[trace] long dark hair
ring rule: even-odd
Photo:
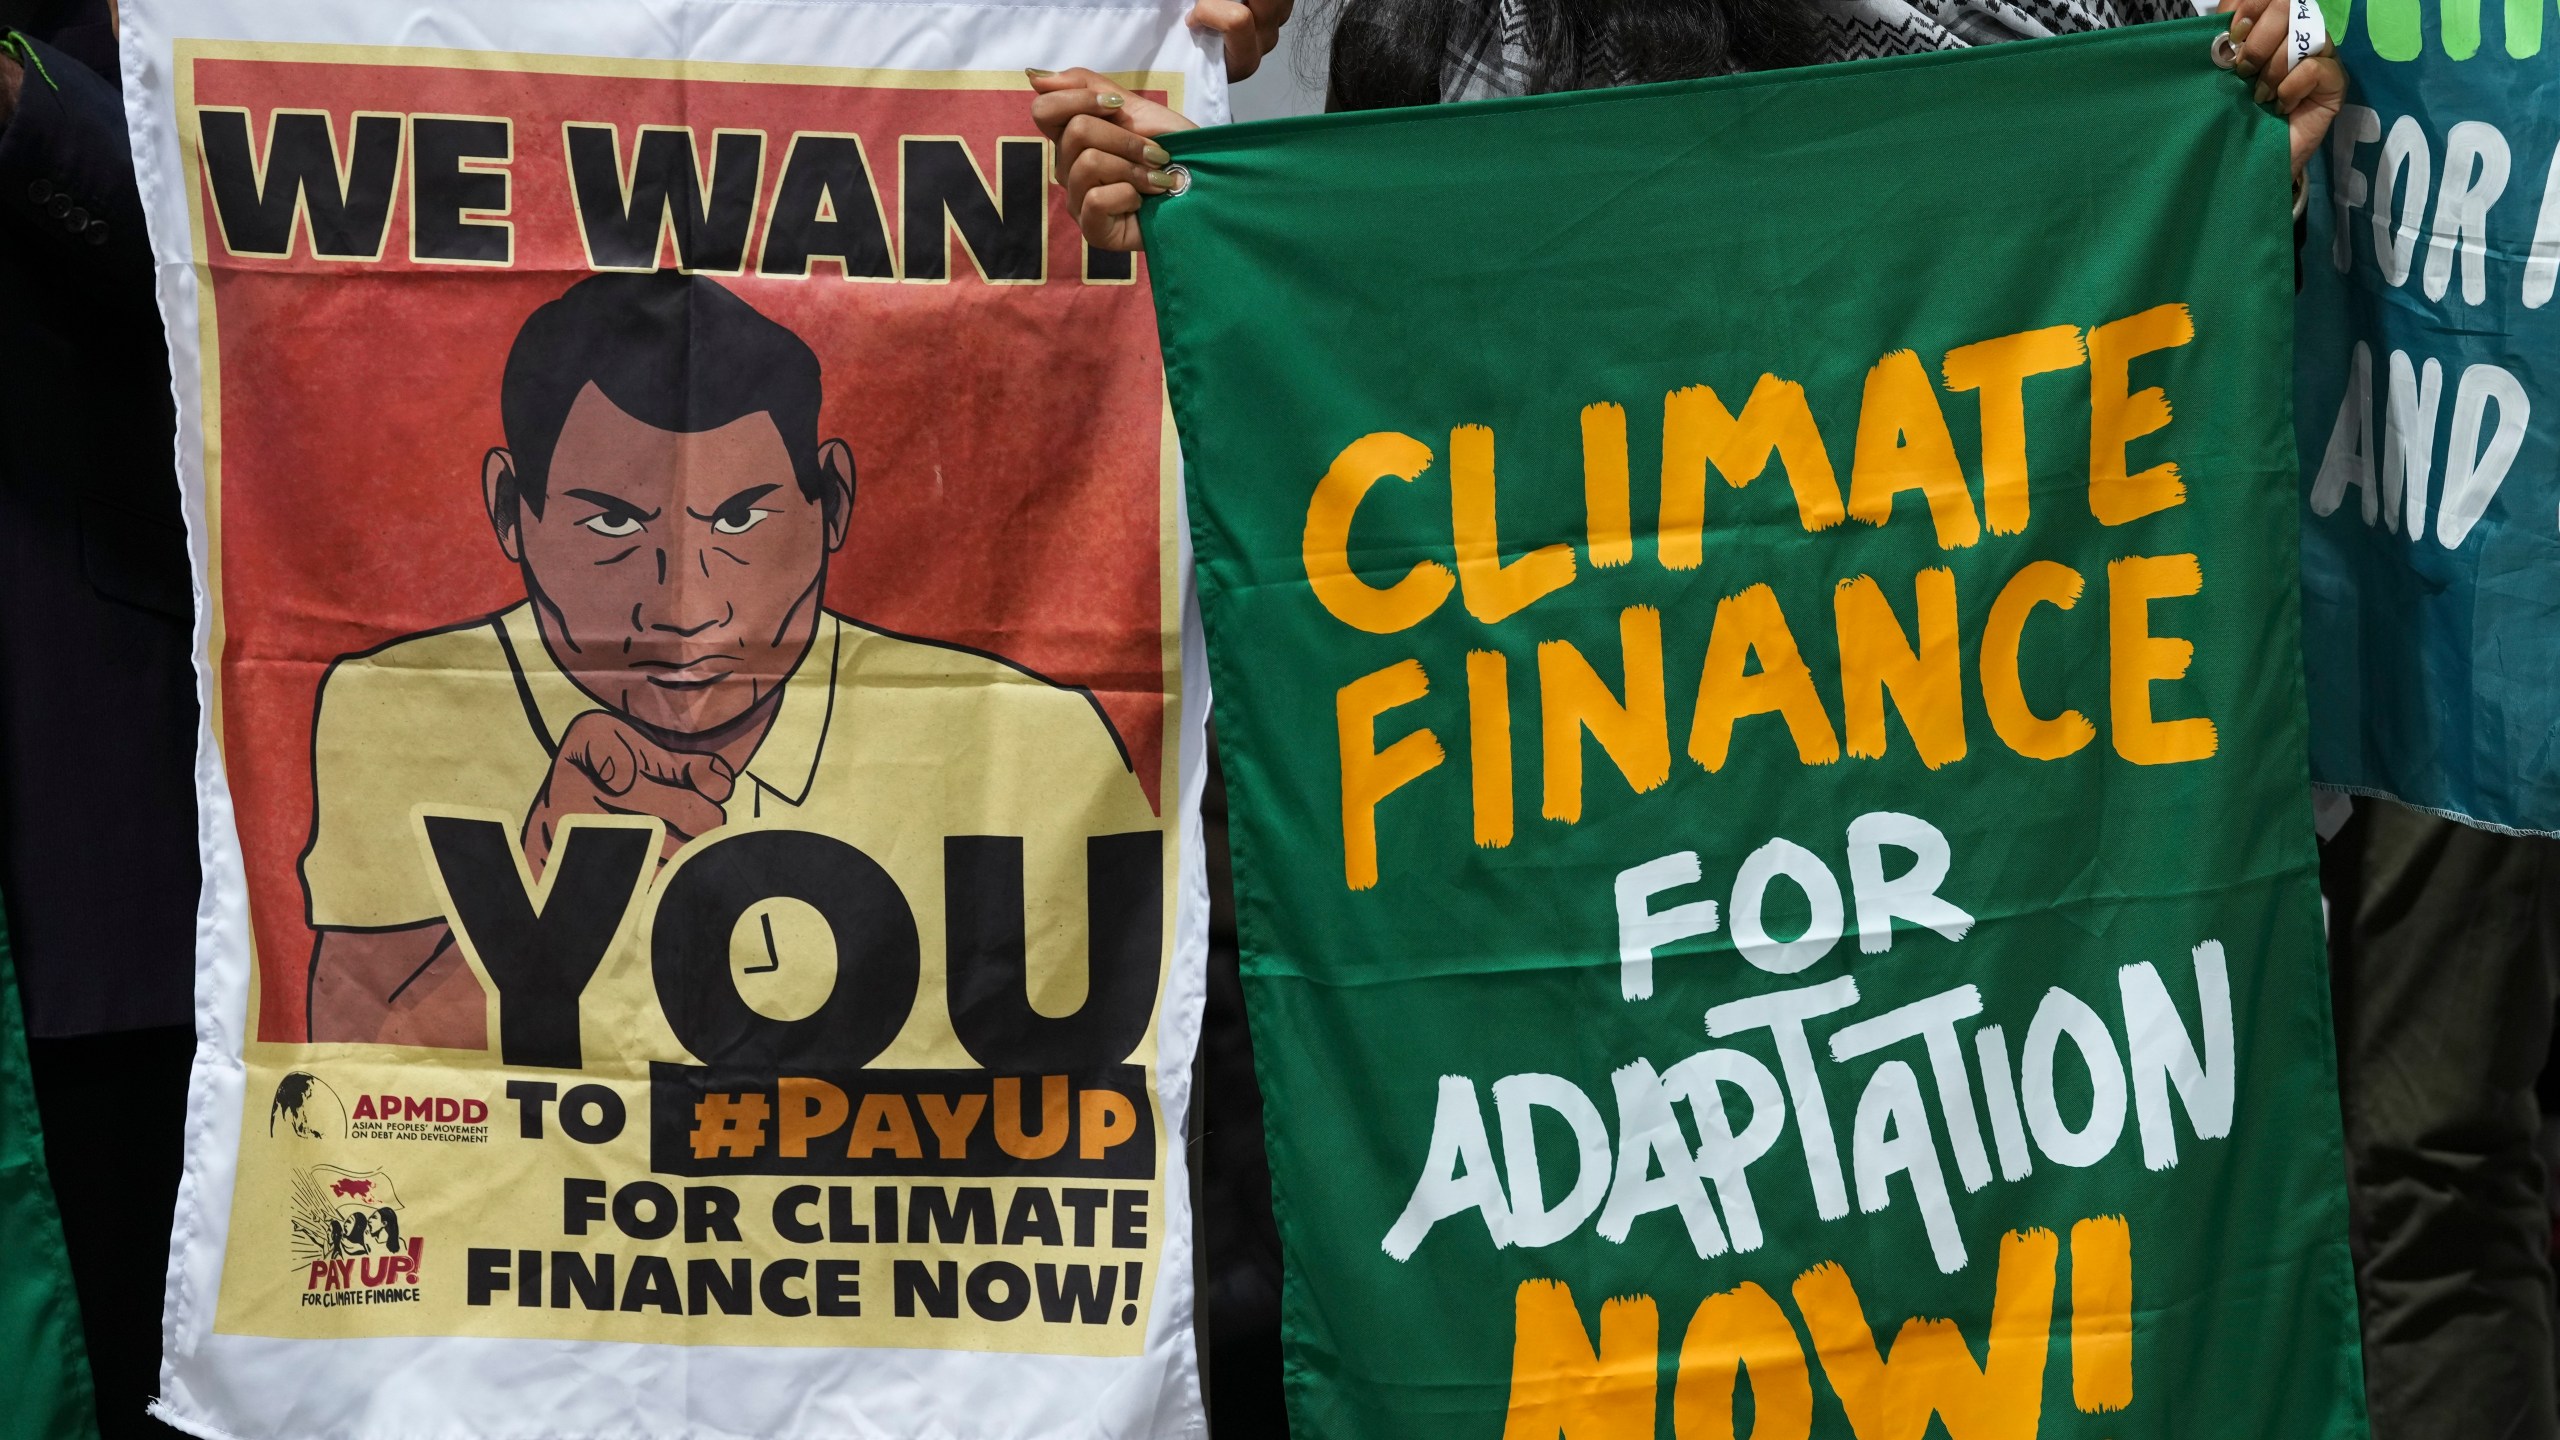
[[[1821,24],[1811,0],[1522,0],[1531,66],[1531,93],[1678,79],[1808,64],[1817,60]],[[1335,112],[1437,103],[1450,34],[1461,20],[1492,9],[1500,0],[1340,0],[1330,51],[1327,109]]]

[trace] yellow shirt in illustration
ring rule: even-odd
[[[923,951],[916,1011],[879,1064],[905,1066],[968,1064],[950,1033],[943,1000],[944,840],[953,835],[1021,836],[1032,1004],[1046,1015],[1073,1013],[1084,993],[1086,839],[1162,827],[1111,729],[1090,697],[973,651],[886,634],[827,612],[725,807],[726,825],[696,846],[743,825],[820,832],[856,847],[890,874],[912,909]],[[309,921],[316,928],[394,929],[446,919],[418,815],[500,816],[520,832],[570,722],[602,707],[552,661],[528,603],[468,624],[413,636],[335,664],[322,688],[313,746],[316,823],[302,865]],[[628,929],[586,988],[581,1027],[590,1057],[687,1059],[659,1016],[638,924]],[[788,926],[743,939],[735,967],[742,997],[781,1020],[817,1007],[835,979],[832,945]]]

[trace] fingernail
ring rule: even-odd
[[[1106,108],[1117,109],[1123,106],[1125,97],[1115,93],[1106,93],[1098,96],[1098,103]]]
[[[1175,187],[1176,179],[1169,171],[1162,169],[1150,169],[1144,173],[1144,178],[1148,184],[1160,190],[1169,191]]]
[[[2266,104],[2271,100],[2274,94],[2274,88],[2264,80],[2260,80],[2254,88],[2254,95],[2257,102],[2261,104]]]
[[[2254,17],[2244,15],[2235,18],[2230,27],[2230,34],[2235,42],[2245,41],[2254,26]]]
[[[2257,62],[2244,57],[2237,61],[2234,67],[2235,71],[2244,78],[2253,78],[2258,74],[2261,67]]]
[[[1057,72],[1050,70],[1031,67],[1026,67],[1025,72],[1027,77],[1034,79],[1053,77]]]
[[[714,774],[725,781],[735,779],[735,772],[732,766],[722,757],[715,755],[709,760],[709,767]]]
[[[1168,151],[1153,142],[1143,146],[1142,157],[1150,166],[1161,167],[1169,164],[1171,159]]]

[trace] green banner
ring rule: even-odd
[[[27,1056],[19,994],[5,921],[0,919],[0,1236],[10,1258],[0,1265],[0,1367],[0,1417],[8,1417],[5,1433],[28,1440],[96,1440],[98,1429],[79,1307],[47,1164],[33,1080]]]
[[[1191,183],[1145,216],[1187,480],[1233,825],[1241,939],[1286,1256],[1287,1381],[1302,1436],[1893,1440],[2361,1436],[2364,1425],[2305,757],[2289,367],[2291,252],[2284,126],[2209,59],[2210,20],[1982,51],[1630,90],[1207,129],[1168,141]]]

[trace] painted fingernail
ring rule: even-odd
[[[2260,80],[2254,88],[2254,96],[2257,102],[2261,104],[2269,103],[2274,94],[2274,88],[2264,80]]]
[[[1170,171],[1162,169],[1151,169],[1146,171],[1143,177],[1148,184],[1162,190],[1170,191],[1175,187],[1176,178]]]
[[[2259,63],[2251,59],[2244,57],[2235,62],[2234,70],[2244,78],[2254,78],[2259,72],[2261,68]]]
[[[1055,71],[1031,67],[1026,67],[1025,72],[1030,79],[1048,78],[1053,77],[1056,73]]]
[[[709,759],[709,770],[723,780],[735,780],[735,769],[722,757],[715,755]]]
[[[1126,97],[1115,93],[1105,93],[1098,96],[1098,103],[1106,108],[1117,109],[1123,106]]]
[[[1148,143],[1143,147],[1142,157],[1149,166],[1161,167],[1168,165],[1171,159],[1168,151],[1155,143]]]
[[[2254,17],[2244,15],[2235,18],[2230,27],[2230,33],[2235,42],[2245,41],[2254,26]]]

